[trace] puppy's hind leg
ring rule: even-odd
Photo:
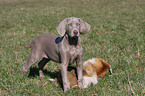
[[[31,52],[27,61],[25,65],[24,64],[21,71],[22,75],[26,74],[26,73],[31,66],[33,64],[39,60],[39,59],[43,57],[41,56],[39,51],[37,50],[35,50],[37,49],[32,47]]]
[[[38,63],[39,69],[39,76],[41,77],[45,77],[42,70],[43,70],[44,66],[46,65],[48,61],[51,61],[49,59],[45,58],[44,58]]]

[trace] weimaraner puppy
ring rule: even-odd
[[[33,64],[37,61],[41,59],[43,59],[38,63],[39,69],[39,74],[42,78],[44,76],[42,70],[48,61],[52,60],[56,62],[61,63],[61,71],[63,83],[63,87],[64,91],[67,91],[70,87],[70,85],[67,76],[67,70],[68,64],[73,64],[71,63],[76,62],[77,71],[78,79],[78,84],[81,89],[83,85],[82,84],[82,59],[83,51],[80,40],[80,34],[84,34],[88,33],[90,29],[90,25],[86,22],[80,19],[80,18],[71,17],[63,20],[58,26],[57,30],[58,32],[62,37],[54,36],[56,35],[44,34],[39,36],[34,39],[31,44],[24,46],[27,48],[31,47],[31,52],[27,62],[26,63],[22,68],[22,74],[25,74],[31,66]]]

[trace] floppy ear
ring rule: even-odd
[[[65,34],[66,30],[67,18],[66,18],[62,21],[61,21],[57,28],[57,32],[62,36]]]
[[[89,32],[90,28],[90,25],[86,22],[80,19],[79,18],[80,22],[80,32],[81,34],[85,34]]]
[[[93,74],[93,68],[92,70],[91,66],[92,65],[88,66],[87,67],[85,70],[86,73],[90,76],[94,75]]]

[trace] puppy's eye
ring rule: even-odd
[[[78,23],[75,25],[80,26],[80,24]]]

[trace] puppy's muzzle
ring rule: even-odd
[[[78,35],[78,31],[76,30],[73,31],[75,37],[76,36]]]
[[[79,32],[76,30],[73,31],[73,36],[74,38],[78,38],[79,36]]]

